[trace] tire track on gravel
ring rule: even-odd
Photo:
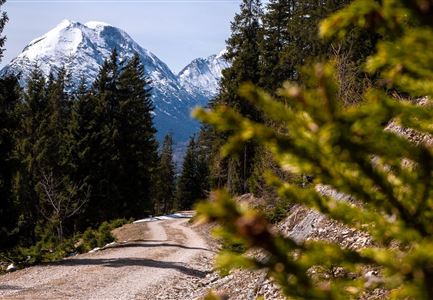
[[[186,276],[205,277],[205,273],[188,265],[194,258],[209,251],[207,244],[192,228],[187,226],[188,219],[176,219],[151,222],[146,223],[147,231],[143,233],[143,240],[121,244],[117,246],[97,253],[80,255],[60,262],[33,267],[0,277],[0,298],[5,299],[45,299],[49,298],[74,299],[132,299],[139,295],[152,295],[162,282],[168,282],[172,276]]]

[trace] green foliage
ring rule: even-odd
[[[289,201],[285,201],[285,199],[278,199],[274,205],[269,211],[267,210],[264,211],[265,216],[268,222],[272,223],[273,224],[277,223],[281,221],[286,217],[287,217],[291,207]]]
[[[205,148],[203,148],[200,138],[191,137],[184,160],[182,168],[182,172],[178,180],[176,197],[177,199],[177,204],[179,209],[192,209],[197,200],[205,199],[209,188],[208,178],[209,174],[207,157]]]
[[[156,214],[167,213],[172,211],[175,207],[176,186],[175,179],[176,171],[176,167],[173,158],[173,143],[172,136],[169,134],[165,136],[163,143],[162,148],[159,155],[159,162],[157,176],[157,180],[154,189],[157,196],[156,197],[154,207]]]
[[[135,220],[132,218],[128,219],[124,218],[119,218],[121,219],[116,219],[109,222],[109,224],[112,230],[116,228],[118,228],[126,224],[131,223]]]
[[[345,40],[324,40],[319,37],[318,23],[325,17],[351,2],[350,0],[321,1],[313,0],[273,0],[267,1],[264,12],[260,1],[245,1],[240,4],[240,12],[235,16],[231,27],[232,33],[227,42],[227,50],[226,58],[233,64],[224,71],[219,94],[210,104],[211,109],[221,104],[231,107],[243,116],[255,121],[278,127],[280,123],[268,119],[258,108],[247,101],[243,101],[238,92],[242,84],[249,82],[259,86],[281,100],[277,93],[284,81],[289,80],[303,84],[308,82],[308,76],[303,76],[301,70],[304,65],[315,60],[331,58],[338,62],[338,77],[341,82],[339,89],[339,96],[346,105],[360,101],[362,92],[371,83],[370,78],[360,67],[366,57],[374,51],[375,42],[380,35],[354,26],[348,26]],[[232,194],[253,193],[261,195],[265,188],[263,174],[266,165],[273,161],[273,157],[251,139],[229,155],[222,157],[218,151],[228,141],[228,134],[215,131],[211,126],[204,126],[203,129],[208,137],[210,151],[210,180],[213,188],[227,187]]]
[[[81,253],[87,252],[97,247],[102,247],[114,241],[115,239],[111,232],[114,229],[122,226],[128,223],[132,222],[132,220],[128,220],[123,218],[124,219],[117,219],[109,222],[105,221],[96,229],[88,228],[85,230],[81,237],[78,237],[79,245],[77,250]]]
[[[0,255],[14,261],[19,267],[25,267],[44,262],[50,262],[59,260],[72,254],[85,253],[97,247],[102,247],[115,240],[111,232],[114,229],[122,226],[125,224],[132,222],[132,220],[122,219],[117,219],[109,222],[103,222],[97,229],[87,228],[83,234],[75,235],[59,243],[57,238],[52,232],[56,229],[52,226],[38,225],[35,230],[39,239],[35,244],[28,247],[20,246],[4,252],[0,252]]]
[[[79,251],[82,252],[87,252],[97,247],[98,245],[98,240],[96,231],[89,227],[84,232],[82,236],[82,243],[79,247]]]
[[[64,258],[75,251],[73,238],[65,240],[60,244],[57,238],[53,233],[54,229],[52,226],[46,226],[38,225],[35,230],[39,240],[33,245],[27,247],[25,246],[19,246],[7,251],[5,256],[14,261],[18,266],[23,267],[30,266],[38,263],[55,261]]]
[[[157,159],[157,145],[151,112],[153,108],[149,87],[150,81],[145,77],[143,67],[137,54],[127,62],[121,64],[114,49],[111,56],[104,64],[89,93],[82,91],[74,108],[71,125],[74,149],[73,154],[76,180],[82,181],[91,188],[92,195],[87,208],[86,217],[98,222],[119,217],[140,217],[151,209],[152,202],[151,187],[154,183],[152,175],[155,171]],[[100,207],[110,207],[101,211]]]
[[[14,154],[14,150],[16,146],[16,133],[19,126],[18,110],[19,104],[19,88],[17,79],[9,76],[0,80],[0,120],[2,120],[2,125],[0,125],[0,199],[2,199],[0,202],[0,249],[9,247],[16,242],[16,237],[19,230],[17,224],[19,213],[17,209],[17,204],[14,200],[13,186],[14,184],[13,179],[20,166]]]
[[[0,20],[0,36],[3,31],[5,27],[5,26],[9,20],[7,13],[3,11],[1,11]],[[5,50],[4,47],[6,40],[6,36],[1,36],[0,39],[0,59],[3,58],[3,54]],[[4,5],[6,2],[6,0],[0,0],[0,7]]]
[[[301,80],[300,75],[300,69],[305,63],[315,59],[328,57],[332,55],[332,44],[319,38],[318,31],[318,25],[321,20],[336,10],[346,5],[350,0],[325,1],[305,0],[301,1],[297,0],[272,0],[267,3],[267,9],[263,17],[263,39],[261,47],[261,62],[260,67],[261,73],[260,86],[271,92],[275,92],[281,86],[284,81],[289,80],[297,81]],[[360,46],[356,43],[349,46],[357,53],[350,53],[359,57],[361,51],[357,51]],[[347,37],[346,44],[350,44],[349,37]],[[345,47],[345,52],[349,52],[349,47]],[[364,38],[363,45],[367,42]]]
[[[258,121],[261,117],[260,112],[253,106],[249,103],[242,101],[237,92],[243,82],[247,82],[258,83],[260,78],[260,47],[262,40],[262,33],[261,18],[263,14],[261,0],[243,0],[240,6],[240,11],[235,17],[231,25],[232,34],[227,41],[227,52],[225,55],[226,59],[231,62],[232,66],[224,70],[221,82],[219,95],[214,100],[211,106],[222,104],[230,105],[242,114]],[[218,186],[227,185],[232,192],[239,193],[243,193],[248,190],[247,181],[250,176],[253,169],[253,160],[256,150],[255,144],[247,144],[235,154],[230,157],[222,159],[216,154],[220,146],[224,143],[226,136],[210,130],[206,133],[213,135],[211,144],[213,149],[212,164],[212,181],[217,181]]]
[[[112,234],[111,233],[112,228],[108,222],[104,222],[98,227],[97,244],[99,246],[103,246],[115,240]]]
[[[345,107],[339,97],[336,71],[334,63],[316,64],[307,75],[309,79],[303,87],[287,82],[280,91],[278,100],[251,85],[246,85],[240,90],[243,96],[266,114],[267,118],[284,125],[284,130],[276,130],[227,107],[217,106],[212,111],[198,110],[195,114],[202,120],[229,134],[228,143],[221,149],[224,156],[235,152],[253,139],[271,151],[281,168],[299,174],[309,174],[313,179],[312,185],[300,186],[286,182],[270,172],[266,176],[268,183],[276,188],[280,197],[290,203],[308,206],[343,224],[366,233],[372,238],[374,246],[357,250],[343,249],[340,245],[318,241],[298,243],[273,231],[263,215],[236,204],[226,192],[220,192],[215,202],[202,204],[197,207],[199,213],[206,221],[218,221],[221,226],[218,230],[219,236],[232,243],[241,243],[248,249],[255,248],[262,249],[269,255],[261,260],[231,252],[223,252],[217,262],[225,270],[233,267],[264,268],[278,282],[284,294],[297,299],[339,299],[358,298],[373,287],[383,287],[390,291],[390,299],[433,299],[431,284],[433,280],[433,230],[432,147],[426,140],[431,140],[433,110],[430,98],[426,98],[424,106],[410,100],[400,100],[378,88],[371,88],[363,94],[363,102],[355,106]],[[433,36],[433,9],[430,1],[404,1],[400,0],[378,1],[357,0],[324,21],[321,26],[321,34],[325,37],[345,37],[353,26],[369,29],[387,37],[377,43],[377,52],[369,57],[366,66],[368,72],[377,72],[388,89],[414,96],[432,96],[432,81],[433,57],[431,53]],[[356,278],[325,278],[308,275],[313,266],[326,270],[336,265],[356,274]],[[319,192],[320,185],[330,186],[335,190],[355,197],[358,206]],[[362,275],[367,266],[374,266],[380,269],[381,280],[371,287]],[[410,132],[409,138],[400,132]]]
[[[87,252],[97,247],[102,247],[109,243],[114,241],[114,237],[111,233],[112,228],[108,222],[104,222],[96,229],[88,228],[83,234],[81,238],[80,243],[78,250],[82,253]]]
[[[293,28],[290,24],[295,16],[296,1],[292,0],[270,0],[267,5],[267,10],[263,17],[263,34],[264,36],[261,47],[261,51],[263,57],[260,68],[261,74],[260,85],[271,90],[279,88],[282,82],[289,79],[293,79],[296,77],[295,66],[293,55],[288,54],[289,50],[288,48],[294,45],[295,38],[294,33],[290,30]]]

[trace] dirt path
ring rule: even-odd
[[[206,277],[208,272],[205,268],[197,266],[202,258],[208,259],[214,255],[202,237],[186,224],[188,219],[178,219],[150,222],[146,223],[141,239],[137,241],[124,243],[115,247],[97,253],[81,255],[55,263],[33,267],[5,275],[0,277],[0,299],[122,299],[155,299],[155,295],[161,294],[161,289],[168,284],[176,282],[181,286],[186,285],[183,281],[200,280]],[[169,295],[165,295],[164,299],[170,299]]]

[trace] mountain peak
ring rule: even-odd
[[[44,35],[31,41],[24,49],[22,53],[18,57],[24,58],[24,57],[31,61],[40,59],[42,57],[48,56],[55,54],[58,56],[65,56],[72,55],[77,49],[83,38],[83,28],[85,28],[81,23],[72,21],[67,19],[64,19],[55,27]]]
[[[51,30],[44,35],[49,35],[50,33],[59,32],[66,30],[70,28],[79,27],[83,27],[84,25],[79,22],[68,19],[63,19],[60,23]]]
[[[90,21],[84,24],[84,25],[89,28],[92,29],[97,29],[103,27],[114,27],[110,24],[105,22],[97,21]]]
[[[54,28],[64,28],[74,23],[76,23],[68,19],[64,19]]]
[[[229,63],[225,60],[224,55],[227,51],[224,49],[219,54],[210,56],[206,58],[199,58],[194,60],[179,73],[179,81],[184,88],[191,93],[206,98],[212,98],[216,96],[218,92],[219,83],[221,78],[222,70],[229,67]]]

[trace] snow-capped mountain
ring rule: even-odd
[[[76,85],[83,78],[91,82],[95,79],[105,59],[109,57],[112,50],[116,47],[121,61],[131,58],[134,53],[138,53],[145,68],[146,73],[152,81],[152,91],[155,108],[155,122],[159,139],[168,132],[172,132],[176,141],[185,141],[198,130],[200,124],[189,116],[192,108],[198,105],[206,105],[210,95],[216,90],[215,81],[222,75],[217,73],[219,64],[208,58],[203,61],[209,61],[209,85],[206,85],[205,67],[200,73],[193,71],[189,74],[198,74],[193,76],[183,76],[182,80],[170,70],[168,66],[152,53],[139,45],[123,30],[102,22],[89,22],[84,24],[67,20],[64,20],[51,31],[29,43],[20,54],[1,70],[0,75],[21,73],[22,84],[23,84],[36,64],[47,76],[52,71],[65,66],[74,77]],[[201,80],[197,85],[196,80]],[[204,91],[199,91],[201,87]]]
[[[217,55],[213,55],[206,58],[198,58],[194,60],[179,73],[178,75],[180,83],[189,93],[207,98],[214,98],[218,92],[219,84],[221,77],[222,71],[229,66],[229,62],[223,57],[227,50],[223,50]]]

